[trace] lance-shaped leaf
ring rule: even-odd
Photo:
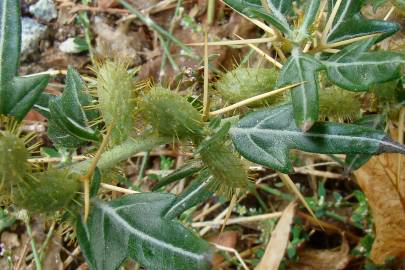
[[[177,198],[173,194],[151,193],[129,195],[107,203],[95,199],[92,204],[92,211],[86,225],[79,219],[77,225],[77,235],[80,247],[91,270],[116,270],[128,257],[133,259],[149,270],[167,270],[210,269],[211,251],[210,245],[190,231],[178,222],[163,217],[167,210]]]
[[[49,76],[47,75],[24,77],[18,77],[19,64],[21,44],[21,29],[20,6],[20,1],[12,0],[2,0],[0,3],[0,14],[1,18],[0,25],[0,114],[13,115],[18,119],[22,120],[34,104],[39,97],[41,93],[48,84]]]
[[[292,89],[291,93],[294,110],[294,117],[297,124],[303,131],[308,130],[318,118],[319,110],[319,100],[318,93],[319,89],[318,76],[317,72],[323,68],[323,65],[312,56],[308,54],[304,54],[295,49],[291,56],[281,71],[278,83],[277,83],[279,87],[297,83],[302,83],[302,84]]]
[[[357,37],[378,33],[382,34],[381,40],[382,39],[391,35],[398,31],[400,28],[399,24],[380,20],[369,20],[363,17],[360,11],[365,1],[363,0],[343,0],[338,10],[333,22],[332,27],[327,37],[327,42],[332,43]],[[329,0],[329,14],[330,14],[337,0]]]
[[[401,53],[388,52],[384,51],[370,52],[367,51],[373,42],[371,39],[370,41],[353,44],[330,57],[324,64],[326,67],[328,77],[332,82],[341,87],[353,91],[367,91],[372,85],[385,82],[399,78],[401,75],[401,67],[404,62],[404,57]]]
[[[372,155],[364,154],[349,154],[346,156],[345,163],[345,172],[348,173],[354,170],[358,169],[365,164],[369,160],[372,158]],[[385,123],[386,125],[385,116],[383,115],[369,115],[364,117],[358,121],[355,122],[356,125],[361,125],[367,127],[368,127],[382,131],[385,129]]]
[[[240,121],[237,126],[231,128],[230,133],[236,149],[248,160],[264,165],[284,173],[289,173],[293,171],[289,156],[289,149],[296,149],[308,152],[331,154],[378,154],[384,152],[392,152],[405,154],[405,146],[392,141],[384,132],[374,130],[374,129],[357,125],[343,124],[325,122],[323,123],[315,123],[309,131],[303,132],[296,126],[293,116],[293,108],[289,105],[283,105],[273,109],[267,109],[251,113]]]
[[[252,18],[256,18],[263,19],[268,22],[272,24],[282,32],[289,36],[291,31],[286,17],[292,8],[292,0],[246,0],[225,0],[226,3],[231,6],[238,11]],[[266,6],[261,5],[265,4]]]
[[[85,86],[78,73],[73,68],[69,67],[66,79],[66,85],[62,96],[53,98],[49,98],[49,108],[50,116],[48,133],[52,141],[57,145],[68,148],[74,148],[84,144],[89,141],[98,141],[100,137],[99,133],[87,126],[90,119],[94,119],[96,115],[94,111],[85,111],[83,107],[91,104],[91,98],[83,91]]]

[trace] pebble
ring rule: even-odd
[[[35,4],[30,6],[29,9],[30,13],[31,13],[37,18],[44,21],[48,22],[56,18],[57,18],[58,14],[53,0],[40,0]]]
[[[48,27],[39,23],[33,19],[27,17],[23,17],[22,20],[22,33],[21,48],[21,52],[22,58],[23,58],[37,49],[38,46],[40,41],[43,37]]]

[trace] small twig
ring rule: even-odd
[[[228,211],[225,216],[224,221],[221,228],[220,232],[222,233],[224,231],[226,224],[227,226],[227,221],[228,221],[232,213],[232,211],[236,205],[237,203],[237,198],[240,191],[240,189],[236,189],[238,190],[233,195],[231,200],[229,204]]]
[[[249,44],[247,45],[253,49],[267,60],[277,67],[277,68],[282,69],[283,65],[273,58],[260,49],[254,45],[253,44]],[[244,39],[235,34],[236,36],[242,40]]]
[[[278,172],[278,175],[284,184],[293,192],[301,202],[310,214],[313,216],[315,220],[318,220],[316,216],[312,210],[307,202],[306,202],[304,197],[299,190],[295,184],[292,180],[289,175]],[[322,226],[319,222],[319,225],[322,229]]]
[[[28,248],[30,244],[30,239],[31,238],[27,239],[24,245],[24,247],[19,257],[19,259],[16,266],[15,266],[14,270],[20,270],[20,269],[25,258],[28,250]]]
[[[264,23],[256,19],[252,19],[235,9],[227,3],[222,0],[220,1],[225,5],[226,5],[232,9],[233,11],[237,13],[243,17],[247,20],[254,24],[260,28],[267,33],[273,36],[274,36],[276,32],[270,27]]]
[[[225,113],[247,105],[255,102],[281,93],[305,83],[306,82],[301,82],[303,83],[298,83],[281,88],[262,94],[249,98],[226,107],[218,110],[216,111],[210,112],[210,115],[213,116]]]
[[[384,21],[387,21],[395,10],[395,6],[392,6],[384,18]]]
[[[245,270],[249,270],[249,269],[244,261],[237,250],[233,248],[231,248],[216,244],[217,243],[212,243],[216,248],[223,251],[230,252],[234,253],[234,254],[237,258],[241,264],[242,266]]]
[[[221,41],[207,42],[208,47],[209,46],[223,46],[242,45],[257,44],[271,42],[277,40],[277,37],[273,36],[272,37],[262,38],[247,39],[235,40],[223,40]],[[186,45],[193,46],[205,46],[205,42],[196,42],[198,43],[192,43]]]
[[[226,221],[226,219],[215,219],[211,221],[197,222],[192,223],[191,226],[196,228],[209,226],[211,226],[209,227],[222,225],[226,223],[227,225],[236,224],[250,223],[271,219],[275,219],[280,217],[282,213],[283,212],[274,212],[276,213],[272,213],[260,215],[245,217],[243,217],[231,218]],[[225,214],[227,213],[226,211]]]
[[[76,247],[76,248],[70,255],[69,253],[69,257],[63,262],[63,269],[66,269],[73,261],[75,256],[79,255],[80,251],[80,247]]]

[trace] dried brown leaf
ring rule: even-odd
[[[293,221],[295,210],[296,203],[293,202],[287,206],[278,222],[276,227],[272,233],[269,243],[266,248],[265,253],[262,259],[255,269],[256,270],[277,270],[284,256],[289,240],[290,233],[291,229],[291,225]]]
[[[365,194],[369,202],[375,222],[376,232],[376,238],[371,251],[371,258],[375,263],[380,264],[384,263],[389,256],[393,256],[405,258],[405,202],[404,198],[405,192],[405,173],[401,173],[399,183],[397,183],[397,168],[398,154],[384,154],[373,158],[355,173],[358,183]],[[402,157],[401,168],[405,168],[405,159]]]
[[[304,248],[298,252],[299,262],[288,265],[287,270],[340,270],[344,269],[348,264],[350,260],[349,252],[350,250],[349,244],[345,238],[343,238],[342,244],[339,249],[329,250],[323,250],[308,248]]]

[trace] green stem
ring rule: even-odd
[[[31,227],[28,220],[26,223],[26,226],[28,235],[30,238],[31,247],[34,258],[34,259],[36,266],[36,270],[42,270],[42,268],[39,256],[36,248],[36,244],[34,239],[32,233]]]
[[[148,151],[144,153],[144,155],[141,166],[138,176],[137,180],[140,181],[142,180],[145,174],[146,169],[150,155],[150,152]]]
[[[176,21],[179,19],[180,15],[180,8],[183,2],[183,0],[178,0],[175,12],[170,24],[169,29],[169,33],[172,34],[173,34],[175,25],[176,25]],[[164,54],[162,58],[162,61],[160,70],[160,74],[163,74],[167,63],[168,56],[170,56],[171,55]],[[171,44],[170,40],[168,40],[167,45],[169,49],[171,45]],[[163,76],[160,76],[160,78],[161,80]]]
[[[174,139],[166,137],[165,138],[153,136],[147,136],[134,139],[129,139],[123,143],[103,153],[97,165],[97,167],[101,170],[112,168],[120,162],[124,161],[136,154],[140,152],[148,151],[157,146],[164,144],[169,143]],[[90,159],[72,165],[71,169],[76,172],[81,173],[85,173],[90,165],[92,160]]]
[[[42,262],[44,258],[46,249],[47,249],[49,242],[53,234],[55,227],[55,221],[51,226],[45,240],[40,249],[39,254],[40,254],[39,256],[40,262]]]
[[[92,63],[94,63],[94,55],[91,42],[91,38],[90,23],[89,18],[87,12],[83,12],[85,11],[79,13],[78,19],[84,30],[86,44],[87,44],[89,51],[89,53]],[[82,4],[86,6],[88,6],[89,2],[88,0],[82,0]]]

